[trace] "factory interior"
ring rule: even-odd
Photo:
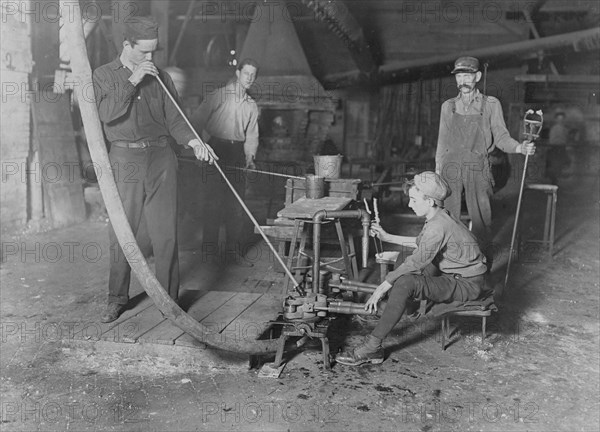
[[[0,357],[1,425],[5,431],[111,430],[220,431],[595,431],[600,427],[600,6],[593,0],[128,0],[2,0],[0,69],[2,92],[0,140],[1,167]],[[428,250],[423,240],[439,212],[449,213],[454,228],[475,242],[459,245],[460,257],[449,257],[448,247],[437,249],[428,262],[443,273],[450,258],[458,273],[448,272],[455,284],[466,283],[458,259],[472,249],[483,267],[480,297],[434,301],[427,294],[410,298],[405,311],[378,347],[382,356],[346,364],[347,350],[366,345],[395,307],[396,297],[384,294],[375,313],[368,305],[383,286],[399,293],[407,276],[422,278],[424,294],[434,290],[424,268],[394,276]],[[443,162],[447,133],[455,138],[465,186],[456,193]],[[149,158],[168,152],[168,165],[176,169],[167,193],[166,171],[151,179],[155,164],[131,163],[133,154]],[[412,193],[426,177],[446,192],[440,200],[423,192],[420,197],[432,206],[422,213]],[[131,106],[109,120],[103,98],[111,92]],[[139,131],[160,123],[165,133],[127,139],[128,121]],[[126,265],[125,295],[112,290],[119,263]],[[214,119],[233,98],[239,110],[227,118]],[[100,91],[102,73],[125,80]],[[218,137],[209,129],[219,122],[236,133]],[[164,269],[166,247],[175,251],[175,269]],[[144,121],[142,92],[153,92]],[[222,96],[227,88],[243,89],[242,98]],[[489,188],[489,196],[473,198],[472,189]],[[126,62],[140,52],[145,56],[133,68]],[[466,149],[472,138],[486,154]],[[476,79],[464,91],[460,75]],[[469,91],[476,95],[468,105],[460,98]],[[478,167],[468,158],[475,153],[484,163]],[[159,43],[144,52],[145,43],[155,38]],[[256,72],[245,87],[245,70]],[[455,215],[447,199],[451,196],[458,207]],[[234,161],[226,147],[240,150]],[[139,204],[139,218],[128,213]]]

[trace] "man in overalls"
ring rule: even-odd
[[[461,197],[464,189],[467,209],[472,222],[472,229],[488,259],[488,265],[492,262],[491,233],[492,215],[490,201],[492,195],[493,179],[488,155],[496,148],[508,153],[535,154],[535,145],[528,141],[520,143],[511,137],[506,127],[500,102],[497,98],[481,94],[476,87],[482,76],[478,59],[471,57],[460,57],[456,61],[452,72],[455,76],[459,95],[444,102],[441,109],[440,123],[436,156],[436,171],[449,183],[452,193],[445,202],[445,208],[459,220],[461,211]]]

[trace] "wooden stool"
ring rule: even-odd
[[[552,257],[555,237],[555,223],[557,200],[557,194],[558,186],[549,184],[527,184],[525,187],[525,191],[541,191],[547,195],[547,199],[544,226],[543,236],[541,240],[527,240],[526,243],[538,243],[548,248],[549,257]]]
[[[444,351],[446,347],[446,340],[450,338],[450,316],[457,316],[482,317],[482,345],[484,341],[486,336],[486,331],[487,317],[491,316],[492,312],[491,308],[486,310],[458,310],[447,313],[443,315],[441,323],[441,343],[442,351]]]
[[[321,257],[320,267],[326,268],[330,271],[341,273],[352,279],[358,276],[358,266],[353,235],[351,231],[347,231],[347,241],[344,235],[341,224],[340,218],[334,218],[323,222],[320,224],[334,223],[342,256],[339,258],[329,258],[327,262],[325,257]],[[314,253],[311,257],[306,251],[307,241],[309,237],[309,230],[313,225],[313,221],[306,219],[296,219],[294,222],[293,234],[290,244],[290,250],[287,259],[287,265],[289,270],[295,273],[296,280],[300,280],[302,273],[312,268],[312,264],[302,265],[303,257],[307,258],[311,262],[314,258]],[[343,269],[334,267],[333,264],[343,262]],[[288,290],[291,282],[288,277],[286,285]],[[321,246],[312,244],[313,249]],[[295,258],[297,264],[293,264]]]

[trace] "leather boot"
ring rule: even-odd
[[[364,343],[351,350],[345,351],[336,356],[336,361],[339,363],[351,366],[357,366],[365,363],[380,364],[384,361],[384,351],[381,344],[382,340],[372,335],[369,335],[365,337]]]
[[[123,305],[115,303],[109,303],[105,311],[100,320],[103,323],[109,323],[114,321],[126,310],[126,305]]]

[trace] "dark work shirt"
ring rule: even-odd
[[[195,136],[187,125],[185,121],[155,78],[147,75],[138,86],[134,86],[128,79],[133,73],[117,59],[96,69],[93,74],[94,88],[99,115],[102,122],[106,138],[109,142],[122,141],[139,141],[149,139],[155,140],[163,136],[172,136],[180,145],[187,145]],[[172,94],[177,98],[177,93],[169,75],[160,70],[160,77]]]
[[[427,265],[433,263],[442,273],[451,274],[457,274],[463,277],[471,277],[483,274],[487,271],[485,260],[475,237],[462,222],[458,221],[442,208],[429,220],[425,222],[424,227],[416,239],[417,248],[401,265],[387,275],[385,279],[392,284],[401,276],[407,274],[421,274]]]

